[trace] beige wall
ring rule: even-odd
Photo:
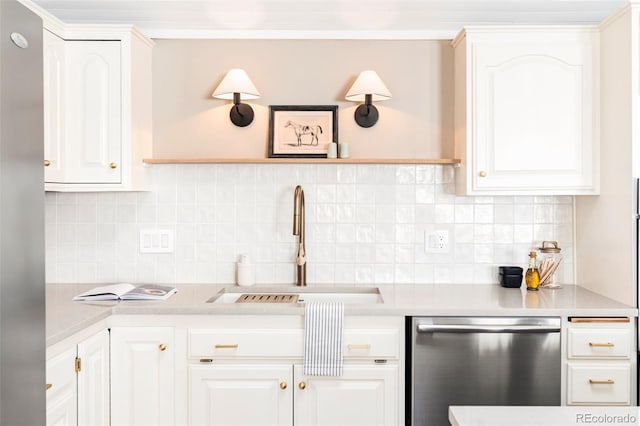
[[[215,157],[232,158],[266,158],[269,126],[269,105],[338,105],[339,142],[350,144],[351,157],[358,158],[453,158],[453,51],[448,41],[295,40],[157,40],[153,55],[153,158]],[[249,101],[256,114],[254,122],[247,128],[236,128],[228,119],[230,102],[212,98],[211,94],[229,68],[245,68],[261,94],[261,99]],[[361,70],[375,69],[393,95],[392,99],[377,104],[380,114],[379,122],[370,129],[359,128],[352,118],[357,103],[344,101],[344,95]]]

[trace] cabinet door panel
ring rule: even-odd
[[[82,361],[82,367],[78,375],[78,425],[94,426],[109,425],[109,333],[106,329],[77,345],[78,356]]]
[[[574,44],[557,43],[553,48],[547,45],[521,43],[516,47],[500,45],[481,45],[477,47],[477,86],[479,92],[474,106],[477,116],[477,154],[474,184],[477,189],[489,188],[576,187],[591,185],[591,178],[585,165],[590,165],[592,161],[591,155],[593,114],[591,108],[591,72],[585,52]]]
[[[398,414],[398,366],[394,365],[344,365],[344,375],[339,377],[305,376],[301,366],[295,366],[295,426],[310,425],[339,426],[344,425],[359,426],[394,425],[399,423]]]
[[[175,380],[174,376],[175,364],[173,329],[161,327],[114,327],[111,331],[111,413],[112,425],[173,425],[175,421]]]
[[[45,182],[61,182],[65,181],[62,150],[64,145],[65,123],[64,105],[65,85],[64,81],[65,73],[65,41],[47,30],[43,30],[43,60],[44,68],[43,72],[44,78],[43,94],[44,106],[44,149],[45,171]]]
[[[596,32],[588,28],[560,29],[544,28],[469,29],[455,43],[455,125],[456,155],[462,160],[462,167],[456,174],[456,190],[458,194],[473,195],[507,194],[557,195],[597,194],[599,190],[599,40]]]
[[[567,404],[596,404],[629,405],[631,400],[631,367],[629,363],[607,363],[595,364],[587,363],[581,364],[569,362],[567,373],[568,389]]]
[[[47,361],[46,370],[46,383],[52,386],[46,391],[46,424],[49,426],[75,426],[77,423],[77,394],[75,364],[76,354],[76,347],[74,346],[52,359]]]
[[[281,365],[243,364],[241,365],[194,365],[189,367],[190,393],[190,425],[196,425],[245,426],[262,425],[266,426],[273,425],[283,426],[292,424],[293,411],[292,390],[292,368],[291,364]]]
[[[122,166],[121,157],[121,66],[119,41],[66,41],[66,57],[67,61],[66,74],[67,99],[66,103],[68,116],[74,118],[67,123],[66,144],[71,148],[66,154],[66,159],[69,163],[67,181],[78,183],[119,183],[121,179],[120,171]],[[116,168],[110,167],[112,162]]]

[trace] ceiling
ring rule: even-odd
[[[587,24],[598,23],[624,5],[629,0],[126,0],[31,0],[39,6],[66,23],[88,23],[133,24],[149,37],[168,37],[279,38],[452,38],[463,26],[481,24]]]

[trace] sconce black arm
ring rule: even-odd
[[[365,94],[365,103],[360,105],[356,108],[354,116],[356,123],[361,127],[368,128],[374,126],[378,120],[379,114],[377,109],[372,103],[372,94]]]
[[[254,116],[254,112],[252,108],[247,104],[241,104],[240,93],[234,92],[233,96],[233,100],[234,104],[230,111],[230,119],[235,126],[241,127],[245,127],[249,125],[253,120]]]

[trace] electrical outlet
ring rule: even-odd
[[[447,230],[438,230],[431,232],[425,231],[425,253],[449,253],[449,235]]]
[[[173,239],[174,241],[174,234],[172,230],[140,230],[140,253],[173,253],[174,249]]]

